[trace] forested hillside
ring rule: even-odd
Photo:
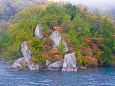
[[[52,3],[54,4],[39,5],[41,6],[34,6],[30,7],[25,10],[20,12],[16,15],[14,10],[14,17],[10,17],[9,29],[10,30],[0,37],[0,49],[3,50],[4,57],[9,59],[10,60],[14,60],[18,58],[22,57],[22,55],[20,49],[21,43],[25,41],[27,42],[29,47],[33,53],[34,60],[33,58],[30,62],[38,62],[36,63],[40,64],[44,63],[48,58],[50,61],[54,61],[62,59],[65,52],[63,52],[64,48],[63,43],[60,42],[60,44],[58,47],[57,45],[58,51],[54,51],[51,47],[52,43],[53,43],[51,39],[49,39],[49,36],[54,27],[59,27],[62,29],[55,29],[56,30],[62,35],[64,40],[66,40],[67,43],[69,47],[69,52],[75,52],[77,60],[78,65],[91,66],[101,66],[106,65],[108,66],[115,65],[115,36],[115,28],[112,23],[110,19],[109,19],[104,16],[100,16],[99,14],[95,14],[88,12],[87,13],[87,8],[83,7],[75,6],[70,5],[72,4],[58,4]],[[34,38],[34,32],[35,28],[38,24],[42,26],[43,26],[43,28],[42,32],[44,36],[45,39],[41,38],[42,39]],[[56,52],[57,52],[57,59],[54,54]],[[11,6],[8,4],[7,4],[7,5]],[[24,7],[20,8],[23,9],[23,8]]]
[[[21,11],[31,6],[33,6],[47,3],[47,0],[2,0],[0,3],[0,36],[7,30],[8,26],[8,22],[10,17],[13,16],[20,11]]]

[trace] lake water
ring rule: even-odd
[[[91,69],[83,70],[76,72],[65,72],[57,71],[59,72],[47,71],[33,71],[23,72],[19,71],[17,72],[13,72],[3,71],[3,69],[8,67],[10,65],[6,64],[0,63],[0,86],[115,86],[115,68],[105,68]]]

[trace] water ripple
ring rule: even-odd
[[[106,68],[90,69],[84,70],[76,72],[63,72],[59,71],[61,72],[44,71],[33,71],[23,72],[17,71],[19,72],[14,72],[2,71],[2,69],[7,67],[10,65],[6,64],[0,64],[0,86],[115,86],[115,68]]]

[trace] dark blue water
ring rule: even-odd
[[[0,64],[0,86],[115,86],[115,68],[105,68],[91,69],[83,70],[76,72],[59,72],[43,71],[36,71],[20,72],[22,71],[18,72],[11,72],[3,71],[3,68],[5,68],[9,65],[7,64]]]

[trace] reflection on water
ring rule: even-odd
[[[83,70],[76,72],[60,72],[44,71],[36,71],[20,72],[22,71],[17,72],[13,72],[3,71],[3,68],[5,68],[9,66],[8,64],[0,64],[0,86],[115,86],[115,68],[93,68],[85,70]]]

